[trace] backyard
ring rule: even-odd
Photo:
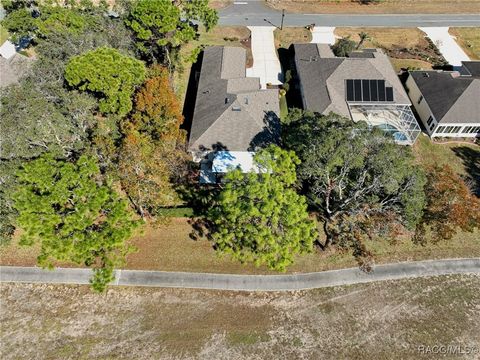
[[[93,293],[88,286],[73,286],[18,284],[1,284],[1,351],[3,359],[37,358],[52,359],[141,359],[152,358],[173,359],[256,359],[263,358],[298,359],[346,358],[351,359],[391,359],[394,353],[396,358],[409,359],[432,358],[432,354],[422,354],[421,347],[438,345],[460,347],[464,351],[480,351],[480,291],[480,276],[462,275],[400,280],[313,290],[282,293],[263,293],[143,288],[111,287],[104,296]]]
[[[190,236],[193,229],[189,218],[171,218],[170,223],[155,227],[147,227],[142,235],[136,237],[130,242],[138,248],[138,252],[128,255],[125,268],[176,271],[212,272],[217,273],[275,273],[264,267],[257,268],[250,264],[243,265],[226,257],[218,257],[210,242],[204,237],[194,241]],[[480,233],[459,233],[451,240],[425,246],[416,245],[406,238],[395,241],[370,241],[365,244],[374,255],[376,263],[382,263],[428,259],[472,257],[480,257]],[[418,163],[424,166],[450,164],[459,174],[475,179],[480,179],[480,149],[477,145],[456,143],[450,144],[437,144],[430,141],[428,137],[421,135],[414,146],[413,150]],[[349,252],[340,252],[333,249],[326,251],[315,249],[313,253],[299,256],[294,265],[288,268],[287,272],[309,272],[356,266],[356,261]],[[19,247],[17,235],[11,244],[0,248],[0,265],[13,265],[34,266],[39,248]],[[63,266],[78,266],[73,264],[57,264]]]

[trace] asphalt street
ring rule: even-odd
[[[423,14],[390,14],[380,15],[320,14],[302,14],[286,13],[284,19],[284,26],[298,26],[302,27],[313,23],[319,26],[323,26],[346,27],[350,26],[359,27],[361,26],[370,27],[454,27],[473,26],[480,27],[480,8],[477,14],[441,14],[437,15]],[[275,26],[280,27],[282,18],[281,12],[270,8],[265,5],[263,1],[237,1],[233,4],[219,11],[219,24],[229,26],[239,25],[240,26]]]
[[[396,263],[376,266],[373,272],[367,274],[356,268],[345,269],[311,273],[276,275],[248,275],[175,272],[128,270],[117,270],[115,274],[116,279],[112,285],[187,288],[246,291],[289,291],[328,287],[378,281],[452,274],[471,273],[480,274],[480,257],[470,259],[451,259]],[[7,282],[48,283],[65,284],[88,284],[91,273],[90,269],[61,268],[51,271],[33,267],[18,267],[0,266],[0,282]]]

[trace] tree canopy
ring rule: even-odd
[[[293,263],[296,254],[312,251],[312,243],[316,237],[316,230],[315,223],[308,218],[306,199],[296,193],[294,186],[296,179],[295,168],[300,162],[293,152],[286,151],[272,144],[267,148],[258,152],[253,160],[260,170],[258,174],[254,172],[243,173],[238,169],[231,170],[225,175],[224,184],[216,203],[209,213],[208,217],[213,223],[213,229],[212,237],[219,252],[228,254],[242,262],[254,262],[257,266],[264,263],[270,268],[283,271],[289,265]]]
[[[39,266],[52,268],[55,261],[69,261],[79,264],[83,264],[94,269],[94,274],[91,280],[94,290],[103,291],[108,283],[114,279],[113,269],[124,261],[125,255],[133,249],[124,242],[130,238],[134,230],[140,224],[133,217],[126,203],[107,185],[101,182],[98,166],[93,158],[83,155],[75,162],[56,160],[49,154],[24,164],[22,169],[17,173],[19,185],[13,197],[15,207],[19,213],[17,221],[24,231],[19,244],[26,245],[40,243],[41,247],[38,262]]]
[[[123,189],[128,195],[140,215],[143,217],[156,215],[160,207],[177,205],[180,201],[179,197],[171,180],[183,176],[186,165],[186,154],[182,147],[185,141],[184,131],[179,128],[183,120],[179,103],[174,93],[169,80],[169,74],[165,68],[157,66],[149,70],[151,76],[144,84],[137,94],[132,116],[123,120],[122,129],[125,135],[119,153],[119,175]]]
[[[150,61],[155,62],[157,57],[164,59],[166,64],[171,65],[172,60],[169,54],[172,48],[175,48],[189,41],[194,39],[198,36],[197,27],[192,21],[199,21],[206,27],[207,31],[214,27],[218,20],[218,16],[215,10],[208,6],[208,0],[188,1],[172,1],[168,0],[164,1],[140,0],[133,4],[125,23],[133,30],[137,39],[137,47]]]
[[[413,156],[409,147],[397,145],[391,136],[381,130],[375,128],[371,129],[363,122],[356,123],[334,114],[323,116],[316,114],[304,113],[300,120],[292,122],[285,131],[285,141],[288,147],[297,153],[302,162],[298,169],[298,175],[310,205],[317,211],[324,222],[327,239],[325,246],[332,242],[351,246],[353,240],[360,240],[359,233],[370,235],[368,229],[389,226],[397,224],[411,230],[415,229],[421,218],[425,200],[423,188],[426,180],[423,171],[413,164]]]
[[[37,157],[43,153],[48,151],[60,156],[66,156],[85,147],[88,127],[91,120],[90,110],[96,106],[95,102],[90,98],[75,91],[69,94],[62,88],[51,84],[39,90],[36,83],[27,80],[9,87],[2,93],[0,115],[2,122],[2,141],[0,145],[1,159],[29,159]],[[55,102],[50,101],[54,97]]]
[[[132,102],[131,98],[135,90],[135,86],[140,84],[145,80],[146,71],[143,63],[129,56],[121,54],[118,50],[106,47],[102,47],[74,57],[68,63],[65,72],[65,78],[68,84],[81,90],[86,90],[96,93],[101,94],[102,98],[99,104],[100,111],[104,113],[116,113],[120,115],[125,115],[131,111],[132,107]]]

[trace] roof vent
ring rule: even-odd
[[[426,72],[424,72],[423,75],[424,77],[428,78],[431,76]]]
[[[225,99],[225,104],[228,104],[229,103],[229,99],[227,96]]]
[[[241,111],[241,107],[237,106],[233,106],[235,107],[232,107],[232,111]]]
[[[249,103],[249,98],[247,97],[245,97],[245,104],[248,105]]]

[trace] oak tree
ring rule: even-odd
[[[413,231],[420,220],[425,202],[424,185],[426,180],[423,170],[414,165],[410,147],[396,145],[392,136],[377,128],[369,128],[365,122],[354,123],[350,120],[335,114],[324,116],[318,114],[304,113],[303,116],[292,122],[285,131],[285,141],[288,147],[296,152],[302,162],[298,169],[298,175],[310,205],[316,210],[323,221],[327,238],[325,244],[319,244],[324,247],[333,242],[340,245],[351,246],[360,237],[352,235],[357,231],[370,237],[372,228],[379,228],[383,224],[402,226]]]

